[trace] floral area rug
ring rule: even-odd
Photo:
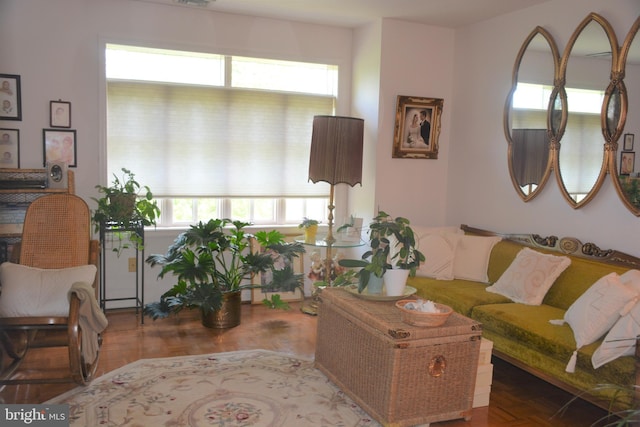
[[[143,359],[96,378],[89,386],[76,388],[46,403],[69,404],[71,426],[248,426],[381,426],[345,395],[318,370],[313,367],[313,361],[300,359],[285,354],[262,350],[256,350],[170,358]]]

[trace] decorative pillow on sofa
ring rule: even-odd
[[[455,226],[449,227],[434,227],[430,228],[420,227],[413,227],[416,237],[417,248],[425,255],[425,261],[421,263],[416,272],[417,276],[436,278],[440,280],[453,280],[453,262],[457,243],[459,236],[463,235],[463,231]]]
[[[625,305],[622,316],[617,321],[607,334],[602,343],[596,350],[592,356],[592,364],[595,369],[622,356],[633,356],[635,353],[636,342],[637,338],[640,334],[640,305],[638,302],[640,295],[636,295],[636,297]],[[640,294],[640,270],[629,270],[620,276],[622,283]],[[627,309],[631,303],[633,306],[628,313],[624,313],[626,307]]]
[[[633,300],[637,293],[629,286],[624,285],[617,273],[610,273],[597,281],[569,307],[562,320],[550,320],[554,324],[568,323],[572,328],[576,343],[576,347],[566,368],[566,372],[574,373],[576,364],[577,352],[581,347],[593,343],[604,335],[616,322],[621,317],[621,312],[630,300]]]
[[[74,282],[94,283],[97,268],[93,265],[89,265],[63,269],[40,269],[13,263],[5,262],[0,265],[0,284],[1,288],[0,301],[0,316],[5,317],[37,316],[41,315],[66,317],[69,313],[68,291]]]
[[[489,260],[493,247],[502,239],[497,236],[483,236],[461,235],[455,248],[455,252],[453,266],[453,274],[456,279],[460,279],[488,283],[488,277],[487,273]]]
[[[571,261],[568,257],[541,253],[529,248],[523,248],[516,256],[512,263],[497,281],[485,289],[489,292],[500,294],[509,298],[515,302],[531,305],[540,305],[546,294],[560,274],[570,265]]]

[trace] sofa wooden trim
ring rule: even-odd
[[[609,249],[603,250],[593,243],[583,243],[578,239],[571,237],[559,238],[555,236],[542,237],[536,234],[512,234],[500,233],[481,229],[462,224],[460,228],[467,234],[483,236],[498,236],[506,240],[513,241],[532,248],[562,253],[603,263],[625,267],[631,269],[640,269],[640,258],[615,250]],[[611,403],[586,393],[579,389],[499,351],[494,348],[493,355],[565,391],[581,398],[586,401],[608,410]],[[640,337],[637,337],[635,356],[635,390],[634,407],[640,408]]]
[[[559,238],[556,236],[543,237],[536,234],[507,234],[484,230],[468,226],[463,224],[461,228],[465,233],[484,236],[498,236],[504,239],[516,242],[523,245],[538,249],[557,252],[608,264],[626,267],[630,269],[640,269],[640,258],[616,250],[610,249],[603,250],[593,243],[583,243],[578,239],[571,237],[565,237]]]

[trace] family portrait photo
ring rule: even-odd
[[[44,166],[52,162],[61,162],[65,163],[70,167],[76,167],[76,130],[67,130],[43,129],[43,138]]]
[[[442,111],[443,99],[402,96],[398,96],[396,112],[396,117],[393,158],[420,158],[437,159],[438,149],[438,138],[440,130],[440,118]]]
[[[0,168],[20,168],[19,149],[19,129],[0,129]]]
[[[21,120],[20,80],[20,76],[8,74],[0,74],[0,120]]]

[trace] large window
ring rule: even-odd
[[[329,185],[308,183],[308,163],[313,115],[334,114],[337,89],[337,66],[163,50],[108,44],[106,50],[107,103],[107,169],[110,175],[123,167],[128,168],[162,200],[162,225],[179,225],[216,217],[227,217],[265,224],[299,223],[304,215],[323,220],[326,210]]]

